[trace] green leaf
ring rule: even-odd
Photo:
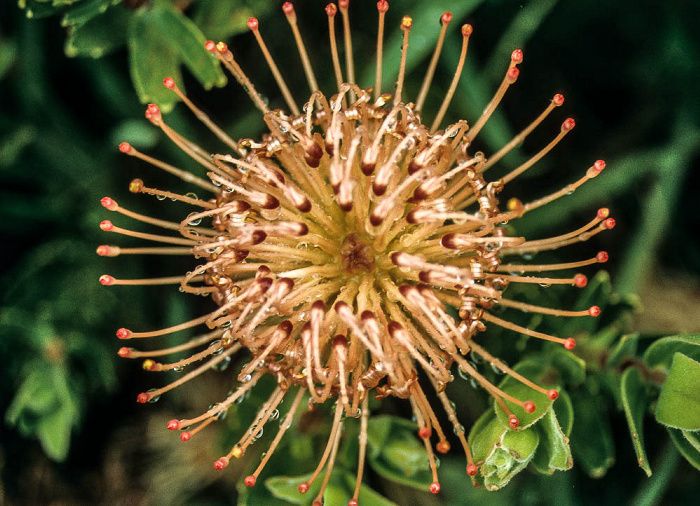
[[[573,404],[569,395],[565,390],[560,390],[558,399],[553,404],[553,409],[556,415],[558,421],[565,435],[569,437],[573,428],[574,420]]]
[[[688,335],[679,335],[662,338],[655,341],[646,351],[643,357],[646,363],[651,367],[664,366],[667,370],[670,366],[674,353],[679,352],[687,356],[696,360],[700,360],[700,334],[692,334]]]
[[[539,435],[539,444],[535,455],[532,461],[534,468],[541,473],[546,474],[552,474],[557,470],[569,470],[573,465],[573,461],[569,444],[568,439],[563,432],[555,414],[554,410],[549,410],[541,420],[535,425],[534,429]]]
[[[14,40],[7,38],[0,41],[0,79],[2,79],[17,61],[18,52],[17,45]]]
[[[700,429],[700,363],[676,351],[673,357],[671,368],[659,396],[655,415],[658,422],[672,428],[695,431]]]
[[[571,435],[571,446],[575,461],[591,478],[601,478],[613,464],[615,460],[615,450],[611,427],[606,416],[606,412],[600,398],[585,390],[572,395],[572,401],[574,408],[574,417],[575,421]]]
[[[537,407],[533,413],[527,413],[522,407],[506,401],[509,408],[518,419],[519,423],[518,430],[523,430],[529,428],[541,418],[549,409],[553,402],[546,395],[534,390],[509,375],[497,386],[507,394],[522,401],[533,401]],[[532,361],[525,361],[518,364],[513,368],[516,372],[537,383],[544,370],[543,365],[538,362]],[[498,419],[504,427],[509,427],[509,415],[496,403],[494,407]]]
[[[428,455],[423,445],[418,441],[415,424],[407,420],[391,416],[379,416],[370,418],[368,430],[368,459],[371,467],[384,478],[416,488],[425,490],[433,480],[428,468]]]
[[[649,477],[652,473],[644,447],[643,432],[643,423],[644,417],[648,404],[646,389],[638,369],[634,367],[630,367],[622,374],[621,383],[621,392],[622,402],[637,458],[638,464]]]
[[[669,427],[666,427],[674,444],[678,450],[692,466],[699,470],[700,470],[700,452],[684,435],[684,431],[683,431]]]
[[[68,12],[66,14],[61,21],[61,26],[71,26],[81,24],[106,11],[112,2],[112,0],[85,0]]]
[[[276,497],[294,504],[302,504],[306,502],[310,502],[308,498],[314,498],[320,489],[321,481],[317,479],[303,496],[298,489],[299,484],[305,482],[311,477],[311,473],[299,476],[277,476],[269,478],[265,481],[265,487]]]
[[[62,461],[67,457],[70,441],[71,429],[74,424],[76,416],[76,411],[75,406],[69,402],[61,405],[59,409],[47,416],[41,418],[37,428],[37,435],[46,454],[55,461]]]
[[[119,4],[100,15],[95,16],[83,23],[77,24],[71,28],[64,48],[66,55],[70,57],[81,56],[88,56],[94,58],[99,58],[126,43],[126,34],[131,12]]]
[[[547,354],[549,360],[551,364],[560,374],[563,382],[569,385],[577,385],[581,384],[585,381],[586,373],[586,361],[569,351],[559,346],[555,347],[549,347]]]
[[[614,368],[620,365],[622,359],[635,355],[637,350],[639,337],[639,334],[628,334],[630,335],[625,335],[620,339],[611,352],[606,363],[607,368]]]
[[[248,31],[247,20],[251,17],[255,17],[260,21],[272,11],[275,6],[274,2],[262,2],[254,0],[231,1],[211,0],[198,0],[195,5],[192,19],[211,40],[222,40],[243,32]]]

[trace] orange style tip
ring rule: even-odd
[[[101,245],[96,248],[96,253],[100,256],[107,256],[109,252],[109,246],[103,245]]]
[[[597,218],[600,220],[604,220],[609,217],[609,213],[610,213],[608,208],[600,208],[597,212]]]
[[[358,501],[355,499],[350,499],[347,504],[349,505],[347,506],[358,506]]]
[[[508,422],[509,426],[513,429],[517,428],[519,425],[519,421],[517,417],[513,415],[513,416],[510,417]]]
[[[227,467],[229,463],[229,459],[225,457],[223,457],[219,459],[214,463],[214,468],[217,470],[222,470]]]
[[[601,309],[597,306],[591,306],[588,311],[590,316],[594,317],[598,317],[601,313]]]
[[[150,359],[145,359],[142,364],[142,368],[147,371],[151,370],[155,367],[156,363],[156,362]]]
[[[139,193],[142,191],[144,184],[142,180],[140,179],[133,179],[129,184],[128,188],[131,193]]]
[[[241,457],[244,453],[240,446],[237,446],[237,447],[233,449],[232,454],[233,457],[237,459]]]
[[[577,287],[582,288],[586,286],[588,281],[586,276],[582,274],[576,274],[574,277],[574,283]]]
[[[312,506],[323,506],[323,501],[319,499],[315,499],[312,503]]]
[[[377,8],[380,13],[384,13],[388,11],[389,7],[389,3],[385,0],[381,0],[377,2]]]
[[[444,454],[448,452],[450,450],[451,446],[449,442],[445,440],[438,442],[436,446],[437,451]]]
[[[442,14],[442,15],[440,19],[442,24],[446,25],[450,23],[451,22],[453,18],[453,14],[451,12],[447,11]]]
[[[180,439],[182,442],[186,442],[190,440],[191,436],[191,433],[189,432],[182,432],[180,435]]]
[[[567,118],[562,124],[561,129],[563,132],[567,132],[571,130],[575,127],[575,120],[572,118]]]
[[[142,393],[140,393],[137,397],[137,402],[140,403],[147,403],[150,399],[150,395],[144,392]]]
[[[100,284],[107,286],[113,284],[115,280],[112,276],[108,275],[101,275],[99,279]]]
[[[553,106],[554,105],[558,107],[562,105],[563,105],[565,99],[563,95],[561,94],[555,94],[552,99]]]
[[[616,221],[612,218],[608,218],[603,222],[604,228],[609,229],[611,229],[615,227],[616,223]]]
[[[122,153],[126,154],[130,153],[132,149],[131,145],[127,142],[123,142],[119,144],[119,149]]]
[[[103,197],[100,201],[102,206],[109,210],[114,211],[118,206],[117,202],[112,199],[113,198],[107,197]]]
[[[290,2],[285,2],[282,6],[283,12],[284,10],[285,15],[290,16],[294,15],[295,12],[293,4]]]
[[[418,432],[418,436],[422,439],[429,439],[431,435],[431,429],[427,427],[421,427]]]
[[[304,494],[308,492],[309,488],[310,488],[308,483],[304,482],[303,482],[298,485],[298,491],[302,494]]]
[[[131,354],[133,350],[131,349],[133,348],[126,347],[122,347],[117,351],[118,356],[124,358],[128,358]]]
[[[608,261],[609,257],[608,253],[604,251],[600,251],[596,256],[596,260],[600,263],[604,263]]]
[[[113,228],[114,227],[111,221],[107,220],[105,220],[101,222],[99,226],[100,226],[101,230],[106,231],[111,231]]]
[[[215,51],[216,47],[216,44],[211,40],[207,40],[204,46],[206,50],[213,53]]]
[[[340,9],[348,9],[349,5],[349,0],[338,0],[338,5]]]
[[[116,333],[116,337],[120,339],[126,339],[130,338],[131,334],[131,330],[124,328],[119,328]]]
[[[512,52],[511,57],[511,61],[516,64],[520,64],[523,60],[523,51],[519,49],[517,49]]]
[[[593,168],[594,170],[599,173],[606,168],[606,164],[604,160],[598,160],[594,163]]]
[[[244,484],[248,487],[251,487],[255,485],[256,481],[256,477],[252,475],[248,475],[244,480]]]
[[[405,16],[402,18],[401,25],[401,29],[404,30],[408,30],[412,28],[413,21],[411,17],[409,16]]]
[[[477,474],[478,470],[477,466],[474,464],[468,464],[466,470],[468,475],[470,476],[474,476]]]
[[[147,105],[147,112],[154,116],[160,114],[160,110],[158,106],[158,105],[151,103]]]
[[[559,393],[558,391],[554,389],[550,389],[549,391],[548,389],[547,396],[548,398],[553,401],[557,399],[559,395]]]
[[[216,44],[216,48],[219,53],[225,53],[228,51],[228,47],[226,43],[222,41],[220,41]]]
[[[429,488],[430,492],[434,494],[438,494],[439,493],[441,488],[439,483],[437,482],[433,482],[430,486]]]
[[[462,32],[463,37],[468,37],[473,33],[473,29],[472,25],[468,24],[464,24],[461,29],[461,34]]]
[[[335,4],[331,3],[329,3],[325,8],[326,14],[330,17],[334,17],[337,13],[337,8]]]
[[[512,84],[517,81],[519,74],[519,69],[516,67],[511,67],[507,72],[506,77],[507,81],[511,84]]]
[[[532,413],[536,410],[536,406],[534,402],[530,401],[526,401],[523,406],[524,410],[528,413]]]
[[[573,350],[576,346],[576,342],[575,339],[571,338],[566,338],[568,339],[565,339],[563,344],[564,344],[565,349],[569,350]]]
[[[176,419],[172,419],[167,423],[166,427],[167,429],[172,431],[177,430],[180,428],[180,422]]]
[[[254,17],[250,17],[247,22],[247,25],[250,30],[254,31],[258,30],[259,24],[258,19]]]

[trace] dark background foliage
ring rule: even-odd
[[[116,147],[122,139],[170,161],[183,159],[144,119],[140,98],[156,95],[164,106],[170,96],[143,82],[135,92],[132,79],[152,72],[158,82],[190,57],[175,33],[163,38],[151,10],[164,2],[91,0],[25,0],[0,2],[0,232],[2,236],[2,276],[0,280],[0,411],[4,423],[0,436],[0,504],[234,504],[242,466],[214,475],[211,462],[253,413],[254,401],[229,415],[226,431],[212,431],[197,445],[179,445],[163,429],[165,421],[188,409],[202,409],[228,389],[215,376],[174,392],[155,406],[136,405],[134,395],[155,382],[133,362],[117,361],[114,329],[128,323],[132,328],[157,328],[200,314],[208,303],[165,289],[106,289],[96,282],[103,272],[125,277],[168,275],[188,268],[181,263],[128,258],[109,261],[93,254],[96,246],[107,241],[97,224],[108,217],[98,200],[106,194],[138,210],[179,219],[182,209],[136,198],[125,191],[128,180],[142,176],[157,187],[174,187],[171,180],[118,153]],[[467,504],[474,500],[497,504],[691,504],[700,492],[698,473],[675,449],[665,429],[654,421],[653,408],[659,385],[649,387],[644,431],[652,478],[640,470],[619,399],[603,393],[656,337],[700,331],[700,213],[696,210],[700,176],[700,39],[698,2],[532,0],[390,1],[385,86],[388,90],[398,62],[397,23],[405,12],[414,18],[407,84],[408,96],[416,95],[443,9],[456,13],[426,110],[436,110],[459,53],[458,25],[467,21],[474,26],[468,65],[447,119],[475,118],[497,85],[513,48],[526,51],[520,78],[481,137],[487,153],[529,122],[557,91],[567,96],[560,118],[572,115],[578,123],[572,135],[523,179],[514,197],[539,196],[573,180],[600,157],[609,163],[599,179],[518,223],[518,231],[530,237],[566,231],[589,219],[598,207],[609,206],[619,226],[569,253],[580,258],[602,248],[609,252],[613,292],[608,294],[604,277],[597,279],[610,311],[599,327],[584,330],[593,340],[607,324],[618,325],[618,335],[639,333],[638,348],[618,348],[616,339],[590,356],[587,381],[571,391],[584,399],[574,419],[589,420],[603,442],[576,452],[574,428],[574,469],[548,477],[525,471],[499,493],[472,491],[457,457],[442,459],[443,493],[438,497],[419,495],[370,469],[367,481],[373,488],[398,503]],[[284,106],[244,21],[256,14],[274,54],[288,52],[292,37],[277,2],[196,0],[172,2],[207,37],[227,40],[243,66],[275,106]],[[182,79],[191,97],[235,137],[256,137],[263,124],[237,85],[204,91],[222,77],[200,69],[182,70]],[[373,82],[375,2],[352,1],[352,14],[358,71],[363,87]],[[296,2],[300,25],[317,68],[329,69],[324,2]],[[297,446],[286,447],[268,474],[296,474],[315,457],[309,446],[322,444],[310,434]],[[167,118],[214,152],[220,149],[179,106]],[[295,56],[278,60],[299,101],[308,93]],[[504,163],[513,165],[548,141],[552,130],[542,129]],[[473,423],[487,403],[468,390],[464,394],[477,408],[460,414]],[[595,360],[617,352],[625,358],[617,367],[597,366]],[[381,411],[402,413],[406,407],[389,401]],[[500,352],[515,363],[520,353],[504,345]],[[553,292],[539,302],[565,300],[566,293]],[[331,89],[331,72],[319,72],[326,89]],[[543,322],[561,330],[561,323]]]

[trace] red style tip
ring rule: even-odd
[[[358,501],[356,499],[352,499],[348,501],[348,506],[358,506]]]
[[[586,286],[588,281],[586,276],[582,274],[576,274],[574,277],[574,283],[577,287],[582,288]]]
[[[478,470],[477,466],[474,464],[468,464],[466,470],[468,475],[470,476],[474,476],[477,474]]]
[[[609,213],[610,213],[608,208],[600,208],[597,212],[597,218],[600,220],[604,220],[609,217]]]
[[[555,94],[552,100],[552,102],[555,106],[559,107],[559,106],[563,105],[565,99],[563,95],[561,94]]]
[[[444,454],[448,452],[450,450],[451,446],[449,442],[445,440],[438,442],[436,446],[437,451]]]
[[[172,419],[167,423],[166,427],[167,429],[172,431],[177,430],[180,428],[180,422],[176,419]]]
[[[248,475],[244,480],[244,484],[248,487],[251,487],[255,485],[256,481],[256,477],[252,475]]]
[[[110,231],[113,229],[113,225],[111,221],[107,220],[105,220],[100,223],[100,228],[104,231]]]
[[[568,118],[563,122],[561,127],[562,131],[568,132],[568,131],[572,130],[575,126],[575,120],[572,118]]]
[[[347,9],[349,6],[349,0],[338,0],[338,4],[339,8],[343,9]]]
[[[144,392],[145,393],[140,393],[137,397],[137,402],[140,403],[147,403],[150,399],[150,398],[149,394]]]
[[[427,427],[423,427],[419,429],[418,434],[421,439],[429,439],[431,435],[431,429]]]
[[[431,493],[436,494],[438,494],[440,491],[440,484],[437,482],[433,482],[430,486],[429,488]]]
[[[377,8],[380,13],[384,13],[388,11],[389,7],[389,3],[385,0],[381,0],[377,2]]]
[[[604,251],[600,251],[596,256],[596,260],[600,263],[604,263],[608,261],[609,257],[608,253]]]
[[[519,421],[517,417],[513,415],[509,419],[509,423],[508,421],[509,426],[513,429],[517,428],[519,425]]]
[[[517,81],[519,74],[519,69],[516,67],[511,67],[507,72],[506,77],[508,82],[511,84]]]
[[[519,49],[517,49],[512,52],[511,57],[512,62],[516,64],[520,64],[523,60],[523,51]]]
[[[595,171],[599,173],[606,168],[606,164],[604,160],[598,160],[595,162],[593,167]]]
[[[462,25],[461,32],[463,36],[464,37],[468,37],[473,33],[473,29],[472,25],[468,24]]]
[[[303,482],[298,485],[298,491],[302,494],[304,494],[308,492],[309,488],[309,484],[305,482]]]
[[[110,285],[114,283],[114,279],[112,276],[108,275],[101,275],[99,279],[100,284],[107,286]]]
[[[173,89],[175,88],[175,84],[174,79],[170,77],[166,77],[165,79],[164,77],[163,84],[164,86],[169,89]]]
[[[326,13],[329,17],[333,17],[335,16],[337,12],[337,8],[335,4],[331,3],[329,3],[325,8]]]
[[[229,463],[229,459],[227,457],[223,457],[219,459],[214,463],[214,468],[217,470],[222,470],[227,467]]]
[[[216,45],[212,40],[208,40],[205,44],[205,46],[204,46],[206,50],[212,53],[216,50]]]
[[[132,352],[132,349],[127,347],[121,347],[118,351],[118,353],[117,353],[119,357],[126,358],[130,356]]]
[[[611,229],[615,227],[616,223],[616,221],[612,218],[607,218],[603,223],[604,227],[607,229]]]
[[[119,328],[116,333],[116,337],[123,340],[123,339],[127,339],[131,336],[131,332],[129,329],[123,328]]]
[[[182,442],[186,442],[190,440],[191,436],[191,433],[186,431],[187,432],[182,432],[180,435],[180,439]]]
[[[127,154],[131,152],[132,148],[130,144],[126,142],[123,142],[119,144],[119,148],[120,152]]]
[[[254,17],[250,17],[247,22],[247,25],[250,30],[254,31],[258,30],[259,24],[258,20]]]
[[[453,19],[453,15],[451,12],[447,11],[442,14],[441,18],[441,23],[445,25],[449,24],[452,20]]]
[[[290,2],[285,2],[282,6],[283,12],[284,10],[285,15],[290,16],[294,14],[294,7],[292,3]]]
[[[571,338],[568,338],[564,340],[564,345],[565,349],[569,350],[573,350],[575,348],[576,344],[576,343],[575,339]]]
[[[553,401],[557,399],[559,395],[559,393],[558,391],[554,389],[550,389],[549,391],[548,389],[547,396],[548,398]]]
[[[598,317],[601,313],[601,309],[597,306],[591,306],[588,311],[590,316],[594,317]]]
[[[526,401],[523,406],[524,410],[528,413],[532,413],[536,410],[536,406],[534,402],[530,401]]]
[[[105,245],[101,245],[97,247],[96,252],[99,256],[106,256],[109,254],[110,250],[109,246]]]
[[[109,210],[114,211],[118,206],[116,202],[117,201],[115,201],[109,197],[103,197],[100,201],[102,206]]]

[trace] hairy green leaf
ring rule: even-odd
[[[632,439],[633,444],[637,457],[638,464],[645,472],[650,477],[652,473],[646,453],[644,445],[643,434],[643,425],[644,415],[648,406],[648,400],[645,386],[638,369],[634,367],[630,367],[622,374],[621,383],[621,393],[622,403]]]
[[[700,363],[676,351],[673,357],[671,368],[662,388],[657,404],[655,415],[658,422],[673,428],[694,431],[700,430]]]

